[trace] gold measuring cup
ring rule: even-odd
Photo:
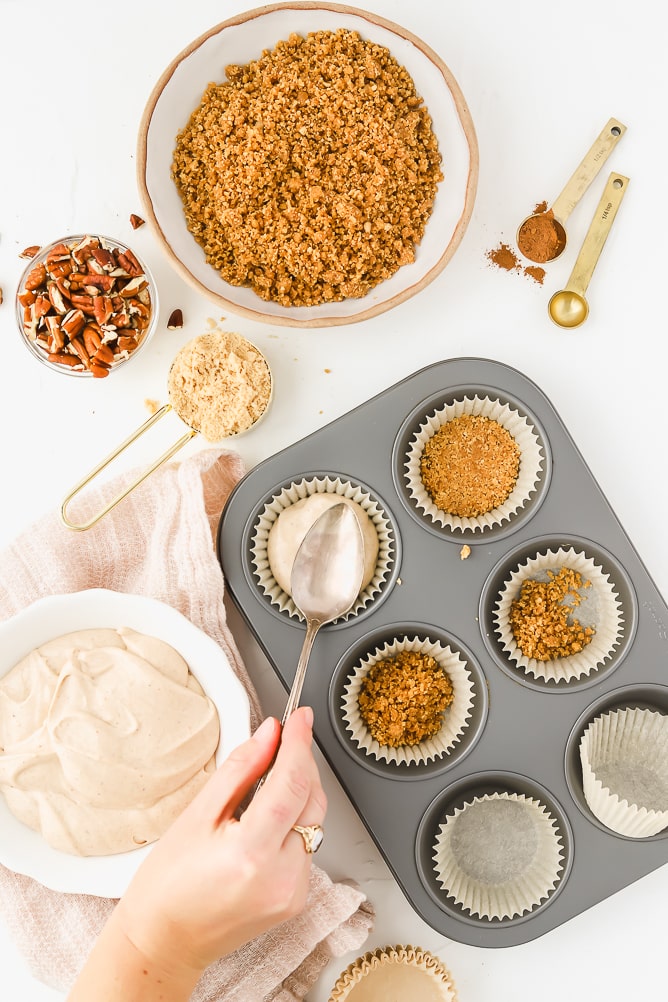
[[[517,245],[523,256],[537,263],[546,263],[559,257],[565,248],[567,240],[565,225],[566,220],[626,131],[626,125],[611,117],[551,207],[543,212],[535,212],[520,223],[517,233]]]
[[[548,305],[548,311],[551,318],[558,326],[565,328],[577,328],[587,319],[589,307],[584,295],[618,210],[629,184],[629,178],[619,174],[611,173],[608,180],[572,271],[565,288],[553,294]]]
[[[243,433],[256,425],[266,412],[273,395],[273,378],[267,360],[257,347],[241,335],[218,331],[213,331],[195,338],[182,347],[171,364],[168,379],[169,402],[163,405],[74,486],[61,504],[61,519],[68,528],[78,531],[86,530],[94,525],[196,435],[201,433],[210,441],[217,441]],[[97,513],[83,523],[74,522],[68,515],[68,506],[87,485],[128,447],[143,435],[172,409],[189,429]],[[230,389],[235,391],[231,404],[239,406],[239,416],[219,417],[218,413],[226,392],[230,396]]]

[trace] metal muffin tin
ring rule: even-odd
[[[392,527],[394,547],[389,571],[375,599],[354,616],[321,628],[312,655],[301,701],[314,707],[316,741],[415,911],[436,930],[451,939],[482,947],[509,947],[533,940],[668,861],[668,829],[644,840],[627,838],[608,830],[590,813],[582,791],[578,741],[590,720],[600,712],[621,706],[642,706],[668,713],[668,689],[665,679],[668,627],[668,608],[550,401],[532,381],[512,367],[487,359],[461,358],[433,363],[252,469],[234,489],[220,517],[217,552],[232,598],[287,691],[291,685],[304,635],[304,623],[280,610],[259,587],[250,544],[263,506],[284,486],[302,479],[331,476],[359,485],[377,500]],[[475,393],[506,401],[530,418],[541,439],[545,461],[535,492],[517,516],[482,533],[440,528],[417,511],[405,485],[402,465],[407,446],[422,417],[446,401]],[[353,742],[341,718],[341,693],[354,660],[385,640],[424,635],[448,644],[468,661],[476,696],[470,724],[450,754],[420,766],[395,765],[370,757]],[[573,546],[584,550],[610,572],[623,609],[623,629],[619,644],[599,670],[566,684],[546,682],[528,675],[508,660],[495,633],[491,606],[506,575],[524,558],[541,549]],[[563,870],[549,897],[524,915],[510,919],[482,919],[464,910],[446,895],[435,876],[432,857],[435,835],[445,813],[476,796],[503,790],[540,799],[556,821],[564,851]],[[459,555],[464,542],[472,548],[467,560]]]

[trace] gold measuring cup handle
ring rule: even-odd
[[[86,530],[94,525],[124,499],[152,473],[168,460],[191,439],[199,432],[191,429],[181,437],[119,494],[110,501],[105,507],[86,522],[79,524],[72,521],[67,514],[68,505],[88,484],[129,446],[150,429],[155,423],[172,409],[172,405],[168,402],[152,415],[138,428],[81,480],[64,499],[61,506],[61,519],[68,528],[78,531]]]
[[[565,289],[579,295],[584,296],[608,235],[629,183],[629,178],[613,172],[609,177],[573,268]]]
[[[614,118],[610,118],[569,180],[562,191],[551,206],[554,217],[562,223],[566,220],[626,131],[626,126]]]

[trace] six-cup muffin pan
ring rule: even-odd
[[[232,598],[287,691],[292,683],[304,636],[304,622],[292,604],[268,585],[262,543],[268,515],[296,488],[357,492],[383,529],[383,567],[367,598],[341,620],[321,628],[314,646],[301,700],[315,708],[315,739],[413,908],[433,928],[452,939],[483,947],[508,947],[534,939],[668,861],[668,829],[641,840],[615,834],[591,813],[583,792],[579,742],[591,719],[613,708],[642,707],[668,714],[668,688],[665,677],[668,630],[668,608],[553,406],[540,389],[519,371],[489,359],[461,358],[433,363],[252,469],[234,489],[220,518],[217,552]],[[428,416],[441,413],[461,401],[493,400],[529,424],[540,456],[519,507],[484,526],[442,524],[417,503],[406,459]],[[472,700],[466,725],[447,753],[417,762],[396,761],[371,754],[355,740],[343,710],[347,686],[356,664],[384,645],[427,641],[446,649],[467,666]],[[472,801],[538,802],[548,815],[558,841],[559,866],[542,895],[523,910],[497,915],[464,903],[439,879],[434,852],[444,822]],[[503,595],[524,568],[544,554],[574,554],[595,570],[603,596],[597,611],[611,623],[592,660],[574,658],[572,670],[557,679],[513,650],[503,626]],[[508,863],[511,869],[531,850],[521,827]]]

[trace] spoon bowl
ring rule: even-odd
[[[587,300],[583,296],[572,290],[564,289],[554,293],[549,302],[548,309],[551,318],[555,323],[564,328],[575,328],[581,325],[587,318],[589,311]]]

